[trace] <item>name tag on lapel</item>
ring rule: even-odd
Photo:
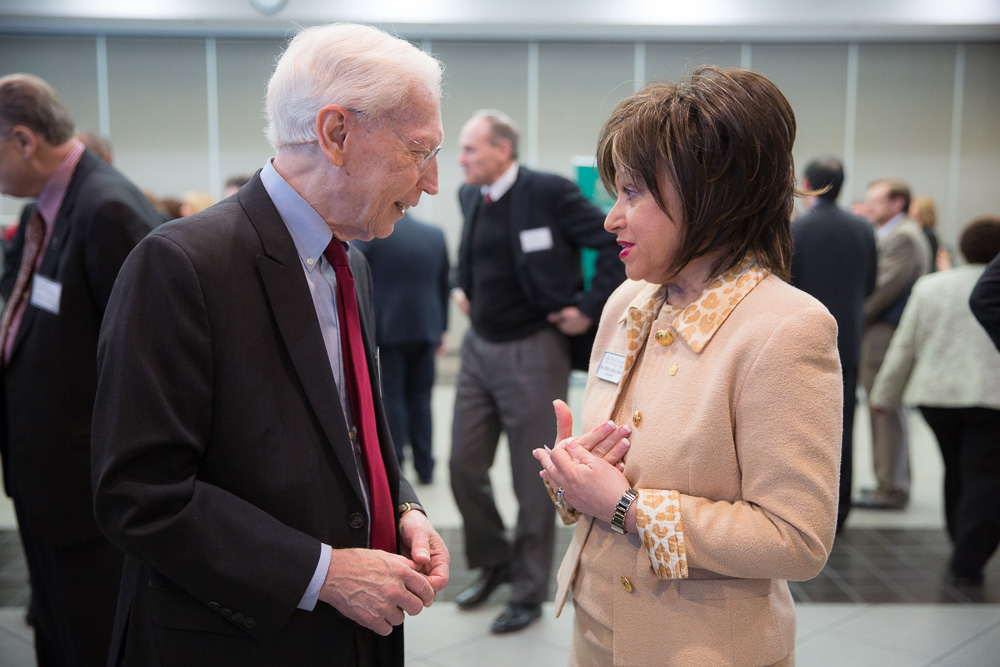
[[[33,278],[30,300],[31,305],[55,315],[59,315],[61,297],[62,285],[58,282],[40,274],[36,273]]]
[[[605,351],[595,371],[595,377],[617,384],[619,383],[623,375],[626,359],[625,355]]]
[[[547,227],[538,228],[521,231],[520,236],[521,248],[524,253],[528,253],[552,249],[553,245],[553,239],[551,229]]]

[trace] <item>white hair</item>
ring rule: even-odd
[[[424,96],[441,99],[442,66],[440,62],[411,43],[372,27],[344,22],[304,29],[294,37],[278,60],[274,73],[268,82],[266,104],[268,139],[274,149],[284,145],[315,142],[317,113],[324,105],[337,104],[361,112],[371,118],[383,117],[398,109],[403,111],[414,100]]]

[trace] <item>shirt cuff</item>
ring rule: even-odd
[[[321,552],[316,569],[307,588],[298,605],[298,608],[307,611],[312,611],[315,607],[318,600],[318,597],[330,565],[332,554],[332,548],[328,545],[322,542],[321,547]]]
[[[643,544],[647,550],[652,568],[660,579],[685,579],[689,576],[680,507],[680,495],[678,491],[640,490],[637,502],[636,525]]]

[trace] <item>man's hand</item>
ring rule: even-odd
[[[319,599],[334,607],[345,616],[383,636],[390,634],[393,627],[402,624],[406,614],[416,615],[433,601],[435,591],[428,578],[419,572],[413,562],[402,556],[372,549],[333,549],[327,575],[319,594]]]
[[[418,510],[410,510],[400,520],[401,551],[411,559],[417,571],[426,576],[435,593],[443,591],[449,580],[450,555],[441,537],[433,528],[426,516]]]
[[[451,298],[464,315],[468,316],[470,311],[470,302],[464,290],[460,288],[454,288],[451,292]]]
[[[586,315],[575,306],[568,306],[558,311],[549,313],[547,317],[548,322],[556,325],[562,333],[568,336],[573,336],[580,335],[587,332],[593,323],[592,318]]]

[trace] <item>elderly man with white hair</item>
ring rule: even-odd
[[[442,140],[439,62],[407,42],[365,26],[338,24],[302,30],[290,43],[267,86],[268,135],[276,153],[238,194],[199,214],[161,226],[131,253],[112,294],[99,347],[99,387],[94,422],[93,467],[97,521],[110,539],[128,554],[112,650],[127,665],[231,664],[236,665],[395,665],[403,662],[401,625],[405,616],[420,613],[448,583],[449,553],[399,472],[378,389],[369,267],[348,241],[388,236],[406,209],[437,190],[436,155]]]

